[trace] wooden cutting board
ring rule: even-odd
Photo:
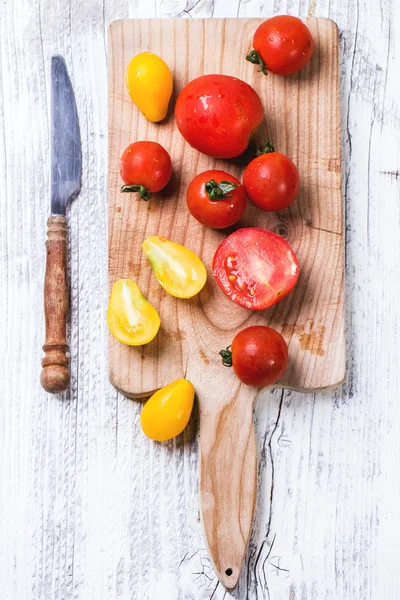
[[[256,464],[251,404],[258,391],[240,384],[230,369],[222,367],[218,351],[230,344],[235,334],[244,327],[256,324],[270,325],[282,333],[288,343],[290,362],[286,375],[278,386],[303,391],[316,390],[340,384],[345,377],[345,358],[343,276],[344,271],[338,70],[338,33],[336,25],[330,20],[313,18],[306,20],[317,44],[311,63],[297,75],[284,78],[272,75],[264,76],[256,67],[245,60],[255,30],[263,19],[126,20],[113,23],[109,31],[109,224],[109,284],[122,277],[131,277],[137,281],[143,293],[158,310],[162,321],[161,331],[153,342],[141,348],[124,347],[111,337],[109,344],[109,370],[111,383],[130,398],[144,397],[173,380],[186,376],[195,386],[200,405],[201,455],[201,491],[202,513],[208,543],[219,577],[229,589],[237,582],[251,527],[255,497]],[[279,213],[264,213],[250,205],[238,227],[256,226],[273,230],[287,239],[299,258],[300,278],[295,290],[280,303],[265,311],[253,313],[237,306],[218,289],[211,272],[211,261],[216,248],[226,234],[203,227],[191,217],[186,207],[185,196],[187,185],[196,174],[210,168],[224,169],[241,179],[245,160],[222,161],[199,154],[186,143],[175,126],[173,109],[177,95],[188,81],[204,73],[223,73],[241,78],[255,88],[264,103],[266,119],[254,141],[262,145],[269,140],[297,164],[301,180],[301,193],[292,207]],[[200,256],[208,269],[208,281],[200,295],[190,300],[179,300],[167,295],[157,282],[140,246],[147,235],[161,235],[188,247]],[[163,57],[174,73],[174,94],[166,120],[158,125],[148,122],[131,101],[125,86],[125,72],[131,58],[141,51],[151,51]],[[161,143],[171,155],[174,171],[172,180],[165,190],[146,203],[132,195],[120,194],[119,159],[126,146],[136,140],[152,140]]]

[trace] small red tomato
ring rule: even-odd
[[[257,387],[261,387],[275,384],[285,373],[288,362],[288,349],[284,338],[275,330],[266,326],[252,326],[242,330],[233,338],[231,349],[221,350],[220,354],[225,366],[233,366],[236,375],[243,383]]]
[[[275,74],[282,75],[289,75],[297,72],[309,62],[314,50],[314,40],[307,26],[297,17],[286,15],[280,15],[266,20],[258,27],[254,35],[253,42],[254,50],[245,58],[255,64],[259,64],[264,74],[270,71]]]
[[[217,229],[229,227],[237,222],[242,216],[246,207],[246,195],[243,187],[238,179],[221,170],[211,170],[198,174],[189,185],[187,191],[187,205],[193,217],[206,226]]]
[[[245,169],[243,177],[243,184],[249,200],[259,208],[266,211],[277,211],[285,209],[292,204],[297,197],[300,185],[300,180],[297,168],[291,160],[286,156],[280,153],[273,151],[271,152],[267,151],[251,161]]]
[[[175,110],[175,116],[178,127],[182,135],[193,148],[207,155],[220,158],[230,158],[238,156],[245,151],[254,132],[263,121],[264,113],[261,101],[255,90],[244,81],[227,75],[214,74],[201,76],[188,83],[177,99]]]
[[[160,191],[166,186],[172,175],[172,166],[171,159],[167,151],[159,144],[155,142],[145,141],[139,141],[129,145],[122,154],[120,161],[120,171],[121,177],[126,185],[122,186],[121,192],[137,192],[143,200],[150,200],[151,193]]]
[[[287,242],[281,237],[270,231],[258,228],[244,228],[236,231],[230,235],[220,244],[215,253],[212,266],[214,276],[219,286],[226,295],[238,305],[253,310],[263,310],[278,302],[288,295],[297,282],[299,274],[298,261],[295,254]]]

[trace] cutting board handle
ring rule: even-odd
[[[68,301],[69,293],[67,275],[67,219],[63,216],[51,216],[48,220],[48,224],[46,247],[46,265],[44,289],[44,305],[46,336],[43,348],[45,355],[42,361],[41,385],[46,391],[52,393],[59,393],[66,390],[70,382],[67,336]]]
[[[251,531],[257,490],[256,453],[256,444],[253,420],[253,411],[254,389],[241,385],[232,399],[224,404],[217,402],[211,410],[209,403],[200,404],[200,490],[202,519],[209,550],[218,577],[227,589],[233,589],[238,581]]]

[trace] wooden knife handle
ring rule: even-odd
[[[200,487],[202,518],[209,550],[219,579],[227,589],[232,589],[236,586],[242,566],[251,532],[257,490],[256,443],[253,422],[253,411],[254,389],[240,385],[234,398],[226,404],[206,412],[200,403]]]
[[[48,224],[46,247],[46,266],[44,288],[44,305],[46,336],[43,348],[45,355],[42,361],[41,385],[46,391],[52,393],[59,393],[66,390],[70,382],[67,336],[67,323],[69,303],[69,292],[67,274],[67,222],[65,216],[51,216],[48,220]]]

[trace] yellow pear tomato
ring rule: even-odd
[[[169,102],[172,94],[173,82],[172,74],[168,66],[161,57],[149,52],[144,52],[137,55],[130,61],[127,71],[127,89],[133,101],[146,118],[152,122],[158,122],[164,119],[167,113]]]
[[[199,293],[205,284],[207,276],[205,267],[201,260],[190,250],[181,245],[170,241],[163,237],[157,236],[150,236],[143,243],[143,249],[151,264],[157,279],[161,286],[170,294],[178,298],[189,298]]]
[[[146,344],[153,340],[157,334],[160,326],[160,319],[158,313],[154,308],[143,296],[137,284],[132,279],[120,279],[115,282],[112,289],[107,312],[107,318],[108,326],[112,334],[118,341],[131,346],[137,346]]]
[[[141,423],[142,429],[146,436],[156,441],[165,441],[177,436],[183,431],[188,423],[193,407],[195,391],[191,382],[182,378],[173,382],[154,393],[145,404],[141,414]]]

